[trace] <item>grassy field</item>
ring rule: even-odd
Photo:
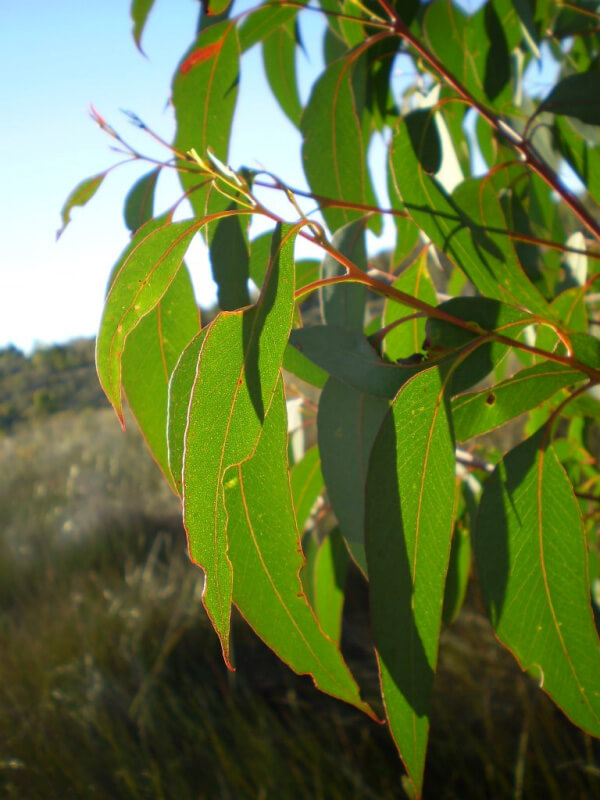
[[[310,798],[335,799],[405,797],[401,765],[386,730],[345,706],[317,693],[308,679],[291,675],[239,620],[233,625],[237,673],[228,674],[201,606],[202,574],[188,560],[177,505],[132,426],[124,436],[111,410],[90,408],[38,415],[13,427],[0,442],[0,798],[108,798]],[[599,745],[570,725],[496,642],[479,608],[477,588],[472,586],[465,610],[443,634],[426,783],[426,798],[591,798],[600,796]],[[352,579],[344,630],[344,648],[368,697],[375,692],[376,672],[364,644],[368,641],[364,587],[356,574]]]

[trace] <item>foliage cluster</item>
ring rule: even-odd
[[[232,669],[230,626],[233,606],[292,670],[311,675],[317,687],[374,717],[384,713],[415,795],[421,795],[441,625],[459,609],[473,557],[488,613],[499,639],[567,715],[591,735],[600,735],[600,648],[589,592],[598,567],[596,532],[599,498],[597,456],[600,368],[598,301],[598,207],[584,202],[557,177],[564,162],[584,181],[592,204],[599,200],[597,135],[600,113],[598,10],[592,1],[566,6],[541,0],[488,0],[470,16],[449,0],[414,1],[267,2],[231,17],[228,0],[208,0],[201,15],[197,37],[177,67],[171,91],[177,129],[169,156],[131,189],[124,212],[133,239],[113,269],[96,347],[101,385],[123,423],[123,393],[168,483],[181,500],[191,559],[205,571],[203,602]],[[302,158],[309,191],[299,191],[269,172],[228,166],[228,146],[245,52],[259,43],[273,95],[302,136]],[[339,647],[347,559],[352,559],[368,581],[373,644],[379,667],[382,708],[366,703]],[[316,417],[318,444],[289,470],[282,370],[320,390]],[[317,13],[325,18],[324,67],[303,106],[297,89],[298,15]],[[184,255],[197,233],[206,239],[222,312],[202,328]],[[176,208],[155,217],[152,200],[160,170],[175,168],[194,215],[174,222]],[[527,96],[525,74],[546,47],[559,64],[559,80],[539,103]],[[393,221],[397,238],[387,271],[372,269],[367,256],[367,235],[381,233],[384,219]],[[377,196],[366,154],[377,137],[386,143],[389,207]],[[513,447],[502,453],[481,437],[526,414]],[[103,180],[99,174],[77,188],[63,209],[65,225],[73,205],[88,201]],[[393,78],[397,58],[409,59],[416,79],[400,94]],[[306,239],[323,251],[321,263],[295,259],[295,240]],[[319,291],[322,324],[304,325],[303,302]],[[289,200],[290,217],[276,213],[259,192],[265,187]],[[134,161],[143,158],[95,111],[95,120]],[[152,3],[132,4],[138,43]],[[364,312],[370,294],[385,298],[382,311],[369,321]],[[251,239],[248,225],[256,216],[271,223],[270,231]],[[315,508],[326,522],[301,543],[299,534],[315,523]],[[475,177],[472,166],[480,155],[487,168]],[[251,304],[249,278],[261,291]]]

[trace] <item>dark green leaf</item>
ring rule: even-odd
[[[233,599],[240,611],[258,635],[297,673],[311,675],[318,688],[355,706],[373,717],[371,710],[360,698],[359,690],[336,645],[323,633],[302,590],[299,574],[303,561],[302,551],[291,499],[286,456],[287,445],[285,403],[282,382],[279,377],[258,445],[251,459],[228,471],[224,484],[225,502],[230,529],[236,533],[229,538],[229,557],[235,571]]]
[[[216,223],[213,234],[210,238],[210,255],[213,278],[218,286],[217,299],[219,307],[223,310],[234,310],[250,305],[250,299],[248,287],[250,257],[242,225],[242,218],[238,216],[231,216],[220,220]],[[235,209],[235,204],[231,204],[229,210]],[[265,265],[269,262],[266,258]]]
[[[128,194],[125,202],[124,213],[125,224],[131,233],[135,233],[141,226],[151,219],[153,213],[154,197],[157,180],[160,173],[160,167],[145,175],[136,182]]]
[[[279,2],[274,1],[265,3],[257,7],[245,17],[244,21],[239,30],[239,35],[242,53],[246,51],[275,32],[295,18],[298,12],[298,8],[282,6]]]
[[[326,324],[340,327],[363,330],[366,296],[366,287],[362,284],[334,284],[321,288],[320,293],[322,314]],[[333,235],[332,245],[364,272],[367,267],[367,260],[365,240],[366,220],[364,218],[346,225]],[[345,274],[346,270],[330,255],[326,254],[321,267],[321,277],[325,279]]]
[[[322,541],[316,555],[313,568],[313,606],[318,620],[324,632],[339,646],[341,638],[342,618],[348,562],[348,552],[339,530],[336,528]]]
[[[284,353],[283,368],[288,372],[303,381],[315,387],[322,388],[325,384],[328,378],[328,374],[322,369],[310,360],[297,348],[289,343]]]
[[[585,123],[596,125],[600,124],[600,71],[593,69],[586,72],[567,76],[558,83],[540,105],[538,112],[544,111],[576,118]]]
[[[446,573],[450,554],[454,512],[455,468],[454,446],[441,376],[436,367],[417,374],[402,387],[382,424],[371,454],[366,493],[366,546],[369,577],[371,617],[380,670],[382,690],[390,729],[416,791],[420,796],[429,728],[430,698],[436,666]]]
[[[505,456],[485,485],[476,530],[475,547],[479,578],[492,623],[500,640],[512,651],[522,667],[539,680],[541,686],[575,723],[596,736],[600,735],[600,645],[591,612],[584,535],[579,508],[570,483],[551,446],[546,444],[542,430]]]
[[[280,26],[263,41],[263,60],[265,71],[270,87],[282,110],[295,126],[299,125],[302,109],[298,92],[296,76],[296,46],[295,25],[293,20],[284,26]]]
[[[387,400],[362,393],[330,377],[321,395],[318,414],[318,432],[323,474],[332,508],[338,520],[340,528],[355,561],[363,573],[367,573],[364,528],[365,485],[368,465],[372,447],[382,421],[389,407]]]
[[[600,205],[600,153],[596,142],[588,140],[583,131],[577,129],[577,123],[569,118],[557,116],[554,123],[555,141],[561,153],[575,171],[596,203]]]

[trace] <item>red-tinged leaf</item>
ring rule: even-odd
[[[390,729],[417,795],[421,793],[429,727],[430,700],[436,666],[446,576],[451,544],[455,500],[455,459],[450,420],[440,370],[433,368],[418,374],[401,388],[382,424],[371,453],[366,494],[366,546],[369,575],[371,617],[380,670],[381,686]]]
[[[301,461],[296,464],[291,471],[290,478],[294,508],[296,513],[297,526],[300,532],[304,530],[311,511],[323,489],[323,476],[321,470],[321,461],[318,446],[312,446],[305,454]]]
[[[141,43],[141,39],[149,15],[154,4],[154,0],[132,0],[130,14],[133,24],[133,37],[137,47],[142,53]]]
[[[322,461],[322,469],[330,502],[353,558],[363,574],[367,574],[367,562],[365,554],[365,489],[369,460],[374,441],[389,407],[386,399],[361,392],[331,377],[326,384],[321,395],[317,420],[319,445]]]
[[[75,187],[66,200],[61,211],[62,227],[56,232],[56,239],[60,238],[71,219],[71,212],[74,207],[83,206],[93,197],[109,171],[107,170],[83,181]]]
[[[375,201],[366,161],[367,142],[363,129],[363,116],[366,100],[366,69],[364,57],[337,61],[328,66],[314,87],[302,117],[300,126],[304,141],[302,151],[304,168],[310,187],[314,193],[351,202],[373,205]],[[332,232],[363,215],[361,211],[323,207],[322,212],[327,224]]]
[[[287,426],[282,382],[279,378],[270,409],[267,414],[261,436],[252,458],[228,471],[224,483],[225,501],[228,518],[229,556],[234,569],[233,598],[239,610],[256,632],[275,653],[297,673],[310,675],[319,689],[351,704],[373,717],[371,709],[361,700],[358,688],[335,643],[323,632],[304,594],[299,576],[303,558],[291,497],[287,461]]]
[[[169,464],[167,440],[167,421],[169,381],[178,359],[184,349],[199,330],[199,314],[190,277],[186,266],[182,264],[169,287],[156,307],[144,317],[127,338],[122,360],[122,385],[129,405],[152,455],[174,491],[179,491],[172,479]]]
[[[235,22],[226,20],[202,30],[181,63],[175,75],[172,88],[172,97],[177,127],[174,146],[179,153],[185,154],[192,148],[203,158],[209,147],[220,161],[227,163],[230,133],[238,90],[240,49]],[[192,193],[189,199],[197,214],[202,215],[227,207],[230,201],[207,186]],[[185,190],[190,190],[202,183],[203,177],[184,170],[179,176]]]
[[[228,9],[231,4],[232,0],[201,0],[205,13],[210,16],[217,16],[224,13]]]
[[[128,194],[125,202],[124,213],[125,224],[131,233],[135,233],[140,227],[151,219],[153,213],[154,197],[157,182],[160,171],[160,167],[145,175],[136,182]]]
[[[398,325],[390,330],[386,335],[384,341],[384,352],[392,362],[400,358],[407,358],[413,354],[421,352],[425,338],[425,318],[417,318]],[[428,303],[433,306],[437,305],[437,295],[427,269],[427,250],[416,261],[402,272],[394,284],[394,288]],[[383,326],[387,326],[415,313],[414,309],[388,298],[385,304],[383,319]]]
[[[590,603],[585,534],[578,504],[569,480],[552,447],[547,445],[544,428],[505,456],[485,485],[476,526],[475,551],[479,578],[492,623],[499,638],[513,654],[521,666],[539,680],[541,686],[574,723],[595,736],[600,736],[600,645]]]
[[[233,575],[228,554],[227,517],[223,499],[223,479],[227,469],[249,458],[257,443],[277,382],[292,322],[294,309],[294,274],[293,251],[296,228],[286,227],[275,229],[270,261],[262,291],[255,306],[238,312],[223,312],[211,324],[202,345],[190,397],[184,448],[183,477],[183,498],[184,522],[188,535],[190,558],[205,570],[204,605],[220,638],[225,659],[229,666],[229,635]]]
[[[114,278],[107,296],[96,344],[96,357],[98,373],[102,387],[120,419],[123,420],[121,391],[122,357],[127,337],[147,314],[157,306],[177,275],[187,248],[202,223],[196,220],[171,224],[162,219],[156,219],[142,227],[136,234],[118,262],[113,272]]]

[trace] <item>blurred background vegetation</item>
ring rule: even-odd
[[[228,674],[201,605],[202,573],[189,562],[177,503],[151,460],[133,423],[124,435],[100,391],[95,374],[92,340],[79,340],[67,345],[37,349],[29,358],[13,347],[0,352],[0,797],[30,800],[58,798],[333,798],[404,798],[401,766],[387,732],[352,709],[319,694],[308,680],[288,672],[239,619],[233,627],[237,673]],[[425,794],[428,798],[590,798],[600,796],[599,745],[569,723],[496,642],[481,610],[476,582],[472,581],[464,610],[442,636]],[[370,656],[365,587],[357,574],[352,574],[342,645],[368,699],[375,695],[376,671]]]

